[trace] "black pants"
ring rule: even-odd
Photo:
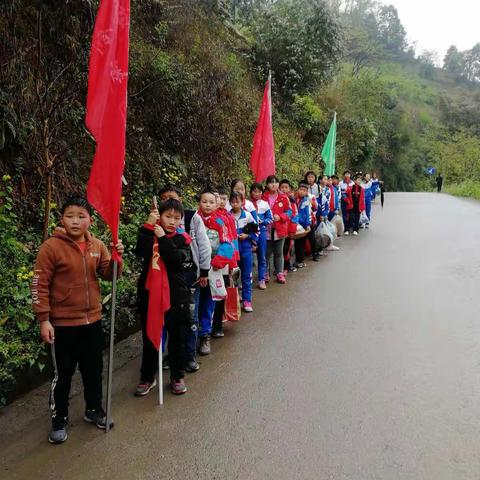
[[[185,337],[186,329],[191,326],[190,317],[190,308],[188,302],[184,305],[172,307],[165,315],[165,326],[168,336],[168,357],[171,378],[177,380],[184,377],[185,355]],[[143,345],[141,371],[141,382],[153,382],[159,365],[159,353],[148,337],[146,332],[147,320],[147,312],[143,310],[140,314],[142,329]]]
[[[305,258],[305,244],[307,239],[306,235],[305,237],[295,240],[295,259],[296,263],[303,263]]]
[[[354,231],[358,232],[359,228],[359,222],[361,214],[359,211],[351,210],[348,214],[348,223],[346,227],[346,231],[349,231],[352,227]]]
[[[313,258],[317,257],[319,253],[322,249],[321,245],[318,245],[316,241],[315,235],[315,231],[318,225],[314,225],[316,226],[312,226],[310,231],[307,236],[308,239],[311,247],[311,252],[312,258]]]
[[[69,396],[72,378],[78,365],[83,380],[86,409],[97,409],[102,407],[102,382],[103,360],[102,356],[103,342],[102,322],[98,321],[92,324],[68,327],[55,327],[55,341],[52,349],[55,355],[57,371],[51,385],[50,406],[53,417],[68,417]]]
[[[221,331],[222,329],[223,319],[225,311],[225,300],[215,301],[215,307],[212,324],[212,331]],[[223,277],[226,288],[230,287],[230,275],[223,275]]]

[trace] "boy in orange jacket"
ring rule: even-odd
[[[39,322],[42,340],[51,345],[55,373],[50,392],[50,408],[52,416],[52,428],[48,438],[50,443],[63,443],[67,438],[69,396],[72,377],[78,364],[83,381],[86,406],[84,420],[102,429],[106,428],[106,416],[102,406],[102,377],[103,363],[102,359],[103,337],[101,322],[102,309],[98,276],[106,280],[111,280],[113,275],[113,264],[110,254],[102,241],[94,237],[89,231],[92,221],[92,208],[83,197],[70,197],[62,207],[62,228],[57,228],[52,236],[41,246],[36,260],[31,288],[33,309]],[[123,246],[121,242],[114,246],[119,254],[123,254]]]

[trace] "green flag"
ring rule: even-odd
[[[335,111],[333,120],[326,140],[321,153],[322,158],[325,163],[325,169],[324,174],[330,176],[335,173],[335,166],[336,144],[336,113]]]

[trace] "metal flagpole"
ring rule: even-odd
[[[108,433],[110,429],[111,419],[111,408],[112,386],[113,364],[114,336],[115,319],[116,301],[117,280],[118,268],[118,264],[116,260],[113,264],[112,297],[111,312],[110,333],[109,352],[108,366],[107,389],[106,412],[106,425],[105,432]]]
[[[159,390],[159,405],[163,405],[163,351],[162,353],[163,347],[163,332],[161,332],[162,336],[160,340],[159,355],[159,371],[158,375],[159,385],[158,384]]]

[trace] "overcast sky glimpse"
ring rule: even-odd
[[[480,0],[380,0],[386,4],[392,4],[397,8],[401,21],[405,28],[410,42],[417,41],[417,54],[425,50],[436,50],[439,54],[440,61],[442,61],[445,53],[450,45],[456,45],[459,50],[471,49],[475,43],[480,42]]]

